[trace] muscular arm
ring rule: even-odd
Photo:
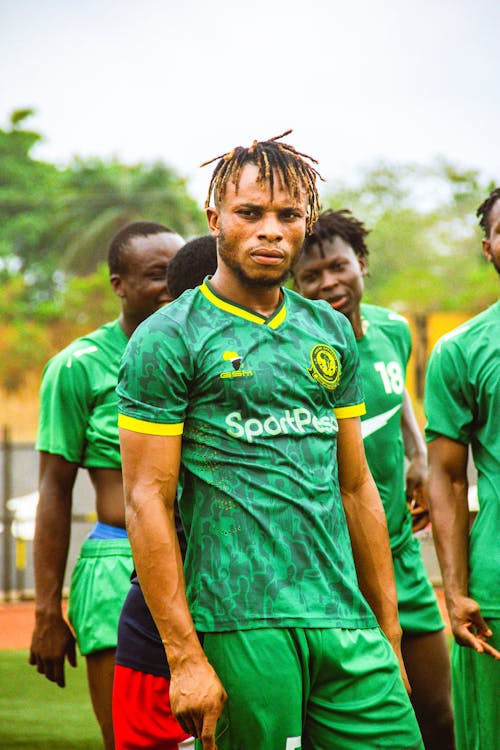
[[[410,505],[413,521],[413,531],[418,531],[427,525],[429,518],[425,488],[427,476],[427,455],[426,446],[420,431],[407,390],[405,388],[401,417],[401,426],[406,456],[410,462],[406,474],[406,492],[407,500]]]
[[[340,488],[348,525],[360,589],[370,605],[381,627],[394,649],[399,660],[403,678],[408,689],[408,683],[403,664],[400,647],[401,629],[398,618],[397,596],[385,513],[374,482],[367,465],[365,457],[359,419],[355,418],[339,419],[338,448],[338,460]]]
[[[72,493],[78,467],[76,463],[66,461],[62,456],[40,452],[39,492],[34,541],[35,611],[35,626],[32,636],[29,663],[37,666],[38,672],[45,675],[51,681],[55,682],[62,688],[65,684],[64,663],[66,657],[72,666],[76,666],[75,642],[74,637],[62,613],[62,591],[70,539],[72,502]]]
[[[175,527],[174,508],[180,462],[181,436],[144,435],[121,428],[120,435],[125,497],[126,521],[136,569],[146,601],[156,624],[165,647],[171,673],[170,695],[172,711],[185,730],[202,739],[204,750],[214,750],[216,723],[226,699],[225,691],[205,656],[198,639],[186,599],[183,566]]]
[[[467,446],[443,436],[441,436],[429,443],[429,501],[434,539],[442,573],[447,606],[455,639],[460,645],[472,648],[479,653],[486,653],[500,660],[500,653],[487,643],[487,638],[492,634],[481,616],[479,605],[468,596],[468,548],[469,526],[467,466],[468,452]]]

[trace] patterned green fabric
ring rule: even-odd
[[[106,324],[89,334],[76,340],[50,360],[43,373],[40,397],[41,401],[37,443],[37,449],[61,456],[84,467],[121,468],[117,420],[117,406],[116,385],[120,361],[128,340],[118,322],[114,321]]]
[[[180,509],[188,540],[186,563],[187,595],[197,630],[208,632],[271,626],[372,627],[375,620],[358,588],[348,532],[338,486],[336,456],[337,417],[360,415],[363,410],[357,349],[349,322],[325,303],[308,301],[285,289],[283,303],[269,320],[218,297],[206,282],[148,318],[132,336],[123,361],[118,389],[121,426],[144,433],[176,434],[184,422]]]
[[[404,467],[404,446],[401,428],[401,413],[405,387],[406,369],[411,350],[411,338],[408,323],[403,317],[385,308],[361,304],[364,334],[357,342],[361,365],[361,373],[367,413],[362,418],[362,428],[366,457],[385,509],[392,548],[396,548],[412,535],[411,521],[406,502]]]
[[[480,510],[471,530],[469,553],[469,594],[480,604],[483,615],[500,618],[500,431],[499,426],[500,404],[500,301],[487,310],[440,339],[433,350],[428,366],[425,385],[426,439],[431,441],[442,435],[466,445],[471,445],[474,462],[478,472],[478,498]]]

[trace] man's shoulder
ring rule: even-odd
[[[97,363],[102,359],[107,361],[114,352],[118,354],[124,349],[127,340],[117,320],[105,324],[94,330],[74,340],[52,357],[46,365],[45,373],[57,371],[62,368],[70,369]]]
[[[451,331],[443,335],[436,343],[433,350],[434,356],[444,353],[451,352],[466,351],[469,353],[477,346],[483,347],[483,339],[485,334],[491,344],[495,344],[498,340],[498,336],[490,337],[489,333],[492,328],[500,327],[500,301],[460,325]]]
[[[324,300],[312,300],[304,298],[296,291],[289,289],[285,289],[285,301],[287,308],[287,312],[292,316],[303,311],[309,316],[311,315],[325,323],[330,331],[332,326],[339,330],[345,331],[352,328],[347,318],[343,314],[332,308],[330,304]]]
[[[177,331],[188,325],[191,321],[191,317],[203,304],[203,296],[200,292],[200,287],[195,288],[187,290],[181,295],[167,305],[160,308],[139,325],[137,331],[141,332],[143,336],[149,334],[153,335],[158,332],[167,332],[171,329]],[[136,334],[134,333],[132,339]]]
[[[409,331],[409,325],[408,320],[402,315],[388,308],[372,304],[362,303],[361,308],[362,317],[371,324],[381,327],[386,327],[391,329]]]

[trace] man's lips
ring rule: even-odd
[[[264,265],[277,265],[283,261],[286,255],[279,249],[262,247],[258,247],[251,251],[250,255],[255,262]]]
[[[331,306],[335,309],[339,309],[343,307],[347,302],[347,295],[342,295],[329,300],[328,299],[330,306]]]

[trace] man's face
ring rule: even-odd
[[[485,255],[495,268],[498,274],[500,275],[500,198],[493,205],[489,215],[490,234],[488,238],[483,240],[483,250]]]
[[[124,264],[126,271],[122,274],[111,279],[115,291],[122,299],[124,312],[131,317],[139,321],[143,320],[165,304],[170,301],[166,284],[166,269],[170,261],[181,247],[185,244],[183,240],[179,235],[172,233],[161,233],[152,235],[133,237],[129,242],[124,255]]]
[[[298,291],[305,297],[313,300],[317,299],[326,300],[332,307],[341,312],[349,318],[358,309],[364,290],[364,277],[366,273],[366,265],[364,259],[358,257],[350,245],[340,237],[336,236],[322,241],[321,248],[318,243],[310,246],[307,254],[303,253],[298,260],[294,270],[295,281]]]
[[[211,232],[218,240],[219,265],[224,266],[246,287],[273,287],[282,283],[288,275],[289,271],[301,248],[305,236],[307,204],[307,197],[305,191],[298,200],[292,197],[286,188],[279,187],[279,178],[275,178],[273,197],[268,183],[257,183],[258,167],[250,163],[242,168],[237,194],[233,182],[228,183],[225,195],[217,208],[206,209]]]

